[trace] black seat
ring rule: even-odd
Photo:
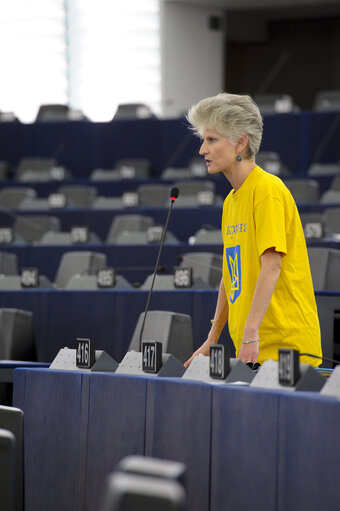
[[[340,250],[320,247],[308,247],[308,253],[313,283],[314,291],[340,291]]]
[[[15,484],[16,451],[16,445],[15,436],[8,429],[0,429],[0,484],[1,506],[1,511],[15,511],[15,493],[16,489]]]
[[[140,119],[151,118],[156,117],[149,106],[145,104],[141,103],[123,103],[119,104],[113,118],[114,120],[119,119]]]
[[[21,236],[26,242],[31,243],[39,241],[45,233],[50,232],[59,232],[61,228],[61,223],[59,218],[54,216],[42,215],[36,215],[32,216],[26,215],[17,216],[14,225],[14,229],[16,234]]]
[[[191,318],[189,315],[166,311],[149,311],[146,318],[143,335],[143,340],[156,340],[162,343],[163,347],[163,352],[171,354],[183,363],[190,357],[194,350],[192,323]],[[129,350],[141,351],[140,342],[140,334],[144,313],[141,313],[138,320],[135,330],[130,343]]]
[[[192,252],[183,254],[180,264],[181,267],[191,267],[193,270],[193,278],[200,278],[213,288],[217,288],[219,285],[221,280],[222,274],[223,257],[219,254],[207,252]]]
[[[294,200],[298,203],[313,203],[318,202],[319,198],[319,183],[314,179],[310,179],[286,179],[284,182],[290,191],[293,196]]]
[[[315,98],[313,106],[314,110],[319,112],[323,111],[335,111],[340,110],[340,90],[329,90],[327,91],[322,91],[318,92]]]
[[[64,253],[58,267],[55,279],[55,283],[58,288],[65,288],[70,279],[77,274],[84,275],[95,274],[97,270],[102,269],[107,267],[107,259],[105,254],[96,252],[84,251],[80,251],[78,252],[68,252]]]
[[[262,114],[284,113],[288,113],[299,110],[298,106],[295,103],[293,98],[289,94],[275,93],[259,93],[254,95],[254,99],[260,110]]]
[[[36,352],[34,340],[34,336],[33,313],[29,311],[25,310],[10,308],[0,308],[0,359],[7,360],[36,361]]]
[[[15,441],[15,470],[14,475],[15,495],[12,509],[16,511],[23,511],[23,411],[18,408],[0,405],[0,428],[10,431],[14,435]],[[1,510],[3,503],[2,499],[3,495],[2,491],[0,489],[1,501]]]
[[[113,219],[106,238],[106,243],[112,244],[117,242],[120,235],[124,232],[146,232],[147,228],[154,224],[153,218],[145,215],[117,215]]]
[[[186,507],[186,496],[183,486],[176,481],[148,476],[117,472],[112,474],[107,481],[107,485],[103,508],[101,511],[165,511],[185,511]]]

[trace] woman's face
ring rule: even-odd
[[[214,174],[227,171],[235,164],[237,155],[236,146],[230,142],[228,138],[213,130],[208,129],[203,132],[203,141],[199,153],[200,155],[204,156],[207,168],[209,174]]]

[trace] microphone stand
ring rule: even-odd
[[[142,324],[140,334],[140,340],[139,344],[140,344],[139,348],[141,351],[142,345],[142,337],[144,329],[147,314],[152,293],[156,275],[160,257],[164,243],[168,225],[173,205],[177,197],[175,198],[171,198],[171,204],[169,209],[167,219],[163,231],[157,259],[154,270],[153,277],[151,285],[148,296],[145,310]]]

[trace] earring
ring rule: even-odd
[[[241,155],[237,155],[236,159],[237,159],[238,162],[241,162],[242,160],[242,156]]]

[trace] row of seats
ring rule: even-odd
[[[14,170],[6,161],[0,161],[0,179],[4,180],[11,179],[20,182],[33,182],[66,181],[72,179],[72,175],[70,171],[59,164],[55,158],[46,158],[22,158]],[[116,160],[114,168],[110,169],[94,169],[89,176],[90,181],[113,181],[137,179],[149,179],[153,177],[155,170],[151,161],[146,158],[133,159],[129,158]],[[161,180],[168,180],[202,178],[206,176],[206,166],[202,157],[193,157],[188,163],[187,167],[180,168],[169,167],[164,169],[159,176]],[[256,157],[257,163],[265,170],[276,175],[284,176],[288,176],[292,174],[291,170],[283,163],[279,154],[273,151],[260,151]],[[340,174],[340,163],[336,162],[327,164],[315,162],[309,166],[307,173],[308,176],[323,175],[333,175]]]
[[[139,185],[136,192],[129,192],[120,197],[114,197],[98,196],[97,187],[88,185],[78,185],[60,186],[56,191],[45,198],[38,197],[35,189],[31,187],[4,187],[0,192],[0,207],[9,209],[28,210],[45,210],[69,208],[116,209],[141,206],[154,207],[167,207],[170,202],[170,184],[151,184]],[[193,181],[173,182],[174,186],[180,187],[181,195],[178,207],[191,207],[213,205],[222,205],[223,199],[216,194],[216,186],[214,182],[209,180],[191,180]]]
[[[62,255],[53,284],[46,277],[39,275],[38,269],[27,268],[18,274],[17,255],[0,251],[0,289],[17,289],[37,287],[75,290],[86,289],[110,288],[119,289],[132,289],[133,285],[121,275],[115,275],[114,268],[108,267],[106,254],[97,252],[78,251],[80,252],[66,252]],[[188,252],[183,254],[179,263],[173,270],[173,274],[157,275],[154,288],[158,290],[171,290],[183,288],[202,289],[217,289],[221,278],[223,261],[222,255],[209,252]],[[340,250],[336,249],[319,247],[308,247],[308,251],[314,287],[315,291],[340,291]],[[150,289],[152,280],[151,273],[139,289],[146,290]],[[182,272],[176,273],[176,269],[186,270],[186,274]],[[36,273],[35,281],[32,273]]]
[[[72,179],[72,175],[70,171],[63,166],[61,166],[55,158],[31,157],[21,158],[14,170],[11,165],[5,161],[0,161],[0,179],[4,180],[9,179],[20,182],[35,182],[66,181]],[[97,168],[92,171],[89,177],[90,181],[117,181],[123,179],[127,180],[136,179],[150,179],[154,174],[155,169],[150,159],[144,158],[124,158],[116,161],[113,169],[103,169]],[[178,169],[170,167],[163,170],[161,177],[163,179],[191,178],[202,177],[206,176],[206,167],[203,159],[195,157],[188,162],[187,168],[183,169]]]
[[[87,226],[75,226],[68,232],[61,231],[61,223],[58,217],[51,215],[16,215],[13,225],[0,228],[0,243],[8,245],[15,244],[29,243],[37,245],[49,245],[96,244],[103,243],[95,232],[90,232]],[[139,245],[145,245],[159,243],[163,230],[163,226],[155,224],[154,220],[151,216],[134,214],[116,215],[112,221],[104,241],[105,244],[128,245],[132,244]],[[205,229],[200,229],[197,233],[193,233],[192,239],[188,240],[190,244],[199,243],[216,243],[221,244],[221,233],[217,237],[215,231],[211,231],[214,237],[209,238],[208,233]],[[175,244],[179,243],[178,239],[169,229],[164,240],[166,244]]]
[[[282,93],[259,93],[254,95],[254,99],[263,115],[267,114],[296,112],[300,110],[294,99],[291,95]],[[313,106],[313,110],[319,112],[335,111],[340,110],[340,90],[324,90],[317,93],[314,99]]]
[[[256,93],[254,98],[263,115],[278,113],[286,113],[295,112],[300,110],[294,99],[290,94],[282,93]],[[87,119],[83,112],[71,108],[65,104],[44,104],[39,107],[36,119],[36,122],[78,121]],[[113,116],[113,121],[117,119],[134,119],[157,118],[152,110],[147,104],[141,103],[123,103],[118,105],[116,111]],[[340,110],[340,90],[323,90],[318,92],[314,99],[313,110],[317,112],[324,112]],[[0,112],[0,121],[4,122],[19,121],[13,112]]]
[[[98,252],[79,251],[75,252],[66,252],[62,255],[53,284],[46,276],[40,275],[37,268],[23,268],[19,276],[16,254],[0,252],[0,290],[9,289],[25,289],[36,287],[43,289],[49,288],[75,290],[112,288],[117,289],[133,289],[133,285],[121,275],[115,274],[114,269],[108,266],[106,254]],[[182,255],[178,268],[192,268],[191,285],[186,286],[195,289],[214,289],[218,287],[222,272],[222,255],[206,252],[190,252]],[[179,282],[177,286],[173,274],[169,275],[157,275],[155,289],[174,289],[186,287]],[[148,290],[151,286],[152,274],[150,274],[139,289]]]
[[[62,231],[60,219],[53,215],[15,215],[13,226],[0,227],[0,244],[5,245],[28,243],[38,245],[76,245],[99,244],[132,245],[145,245],[159,243],[164,226],[157,225],[151,215],[127,214],[125,215],[116,215],[112,221],[105,239],[101,240],[97,234],[90,231],[86,225],[73,227],[69,232]],[[307,241],[314,239],[337,239],[340,234],[340,208],[331,207],[316,213],[301,213],[301,219]],[[191,245],[208,244],[221,245],[222,238],[220,229],[212,226],[207,226],[199,229],[190,236],[187,241]],[[168,231],[165,240],[165,244],[178,244],[179,240],[174,232]]]

